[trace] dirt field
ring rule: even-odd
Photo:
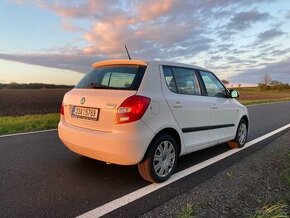
[[[16,116],[32,114],[37,114],[58,113],[64,94],[69,90],[65,89],[0,89],[0,116]]]
[[[240,90],[240,95],[239,100],[252,100],[269,99],[281,99],[285,98],[290,97],[290,92],[276,92],[266,91],[262,92],[254,91],[248,91]]]

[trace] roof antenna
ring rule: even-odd
[[[131,60],[131,58],[126,45],[125,43],[124,46],[126,50],[129,60]]]

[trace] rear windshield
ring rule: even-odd
[[[76,88],[93,89],[111,89],[132,90],[138,90],[140,84],[142,80],[144,73],[146,69],[146,66],[126,65],[117,65],[119,66],[114,65],[114,66],[99,67],[94,69],[86,75],[76,86]]]

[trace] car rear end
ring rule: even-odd
[[[68,92],[64,97],[61,109],[61,119],[58,127],[59,137],[69,149],[79,154],[99,160],[107,162],[125,165],[132,165],[140,162],[154,134],[144,123],[141,118],[146,111],[152,99],[145,96],[138,96],[137,92],[145,73],[147,67],[147,63],[142,61],[126,60],[116,60],[99,62],[93,65],[93,70],[89,73],[77,84],[75,88]]]

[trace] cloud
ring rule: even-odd
[[[74,32],[81,32],[85,31],[84,28],[81,27],[76,25],[69,19],[62,19],[61,24],[62,28],[67,31]]]
[[[127,58],[123,44],[128,46],[132,58],[149,59],[159,59],[195,62],[199,65],[212,67],[211,70],[239,72],[251,67],[255,67],[273,59],[279,60],[290,52],[288,44],[282,49],[271,41],[287,33],[282,26],[274,26],[277,17],[274,11],[262,11],[260,5],[273,1],[267,0],[245,0],[241,1],[223,0],[158,0],[126,0],[122,1],[108,0],[83,0],[73,1],[45,0],[41,1],[27,0],[16,0],[21,4],[29,4],[52,12],[61,18],[60,25],[65,31],[81,33],[82,48],[48,48],[38,55],[8,54],[0,54],[0,58],[15,60],[22,62],[64,69],[70,69],[80,72],[86,72],[93,62],[107,58]],[[254,45],[252,41],[242,44],[236,39],[242,35],[246,37],[257,37]],[[272,22],[272,28],[257,34],[256,29],[257,24],[263,24],[262,27],[268,25]],[[90,25],[85,28],[78,25],[84,21]],[[47,53],[60,53],[57,55],[48,55]]]
[[[267,30],[261,33],[257,36],[257,42],[261,43],[262,42],[268,41],[273,39],[284,35],[286,33],[282,31],[277,28],[272,28],[274,29]]]
[[[150,20],[154,19],[154,18],[166,15],[174,7],[177,3],[177,1],[173,0],[158,0],[160,1],[152,0],[146,0],[148,1],[143,1],[139,6],[138,4],[137,10],[139,15],[139,19],[143,21]]]
[[[238,13],[234,15],[229,23],[226,27],[227,30],[236,30],[240,31],[244,30],[248,28],[253,24],[260,21],[265,21],[270,18],[270,17],[269,13],[265,12],[259,12],[259,11],[254,9],[254,10],[247,11]]]
[[[285,18],[288,19],[290,19],[290,11],[289,9],[286,13],[286,14]]]
[[[13,0],[19,4],[31,4],[41,8],[50,10],[63,17],[72,18],[85,18],[91,16],[92,16],[98,13],[98,11],[104,11],[109,4],[114,3],[114,1],[110,0],[97,0],[99,1],[91,0],[86,1],[84,0],[77,1],[71,0],[64,1],[52,0],[54,1],[46,0]]]
[[[277,63],[273,63],[265,64],[265,66],[259,69],[254,69],[246,70],[237,75],[230,78],[229,79],[230,81],[235,83],[236,82],[246,83],[250,81],[252,82],[250,83],[259,83],[261,80],[262,76],[266,73],[268,73],[273,80],[278,80],[278,81],[290,83],[290,58],[286,59]]]
[[[91,69],[91,65],[97,61],[104,59],[103,57],[83,55],[81,54],[74,55],[62,54],[6,54],[0,53],[0,59],[8,60],[35,65],[43,66],[52,68],[67,69],[72,70],[77,72],[86,73]]]
[[[174,47],[178,44],[183,44],[183,47],[196,48],[199,50],[209,49],[211,44],[193,45],[196,37],[206,40],[209,38],[210,31],[207,27],[213,17],[221,19],[225,16],[232,16],[231,22],[227,26],[227,28],[237,29],[244,28],[255,22],[268,17],[268,13],[262,13],[256,10],[252,10],[244,12],[236,13],[233,8],[246,5],[251,6],[255,2],[248,0],[241,2],[235,2],[230,0],[208,1],[197,1],[165,0],[156,1],[154,0],[142,0],[138,1],[132,0],[117,1],[109,0],[101,0],[97,1],[93,0],[67,1],[46,1],[18,0],[18,2],[33,4],[37,6],[54,12],[62,18],[61,25],[66,31],[82,31],[85,40],[87,44],[82,51],[86,54],[103,54],[115,58],[121,57],[124,51],[123,44],[127,44],[130,48],[142,57],[146,57],[145,54],[154,47],[160,50],[164,50],[177,51]],[[72,21],[75,19],[90,19],[91,23],[91,28],[87,31],[83,30]],[[262,2],[267,0],[256,0],[256,2]],[[143,56],[140,51],[143,51]]]

